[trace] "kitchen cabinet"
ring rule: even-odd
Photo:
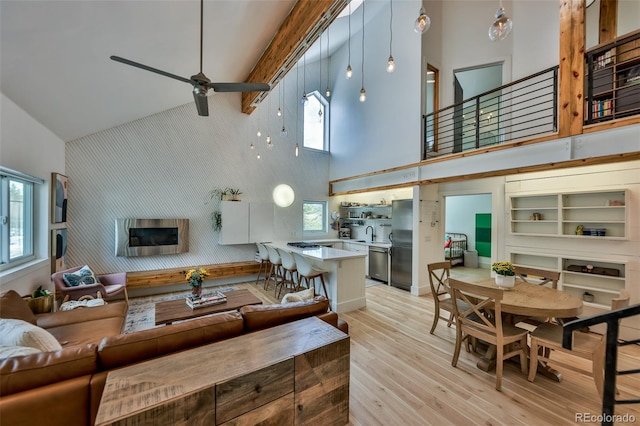
[[[263,241],[269,241],[273,239],[273,230],[274,210],[273,203],[268,203],[236,201],[222,201],[221,205],[222,225],[219,236],[219,245],[247,244]]]

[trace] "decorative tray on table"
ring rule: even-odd
[[[199,297],[201,298],[193,298],[191,295],[186,297],[186,304],[192,309],[202,308],[214,305],[225,303],[227,300],[226,296],[222,292],[217,291],[210,295]]]

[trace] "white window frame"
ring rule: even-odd
[[[310,234],[323,234],[328,232],[328,216],[327,218],[328,210],[328,205],[327,201],[307,200],[303,200],[302,215],[303,234],[309,235]],[[310,230],[306,228],[305,217],[304,209],[308,205],[320,205],[322,208],[322,216],[321,220],[322,224],[322,229],[317,230],[315,229]]]
[[[35,259],[35,249],[36,245],[35,236],[35,198],[36,190],[35,185],[45,183],[41,179],[16,171],[2,167],[0,167],[0,263],[0,272]],[[23,211],[21,215],[22,225],[22,254],[11,258],[11,218],[10,193],[10,181],[20,182],[23,186]]]
[[[317,99],[324,108],[323,115],[323,149],[319,150],[317,148],[309,147],[308,148],[307,143],[306,133],[303,129],[303,148],[311,150],[325,152],[329,152],[330,147],[329,140],[329,129],[330,109],[330,105],[326,98],[316,90],[307,94],[307,98],[313,97]],[[303,128],[305,130],[304,122],[306,115],[306,109],[309,104],[308,103],[304,106],[303,115]]]

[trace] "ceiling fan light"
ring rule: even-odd
[[[426,11],[422,8],[421,8],[418,16],[414,24],[414,31],[420,34],[424,33],[429,30],[431,22],[430,18],[426,15]]]
[[[512,30],[513,26],[513,22],[511,18],[507,15],[504,8],[500,7],[497,11],[495,15],[495,19],[489,28],[488,33],[489,37],[491,41],[499,41],[503,40],[508,37]]]

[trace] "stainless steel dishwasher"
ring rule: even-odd
[[[369,246],[369,278],[388,283],[388,248],[376,246]]]

